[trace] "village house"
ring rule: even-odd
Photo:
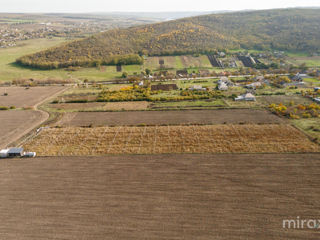
[[[218,85],[222,83],[224,83],[229,87],[234,86],[234,84],[230,79],[229,81],[228,77],[224,77],[224,76],[220,78],[221,79],[217,81]]]
[[[188,73],[187,69],[182,69],[184,70],[178,70],[176,71],[176,75],[180,77],[185,77],[189,74]]]
[[[224,91],[228,90],[228,86],[225,82],[221,82],[219,83],[217,88],[219,89],[217,90]]]
[[[292,81],[301,82],[302,82],[304,78],[308,78],[309,76],[306,74],[297,73],[293,78],[292,76]]]
[[[246,93],[242,95],[241,95],[236,98],[235,97],[235,101],[256,101],[256,97],[251,93]]]
[[[256,89],[262,86],[262,83],[260,82],[254,82],[250,84],[247,84],[245,87],[245,88],[250,89]]]
[[[320,98],[314,98],[313,100],[318,103],[320,103]]]

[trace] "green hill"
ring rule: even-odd
[[[187,18],[161,23],[107,31],[82,40],[72,42],[67,44],[18,59],[17,63],[28,66],[46,69],[74,66],[93,66],[101,64],[139,64],[144,60],[138,55],[173,55],[195,53],[204,53],[213,52],[219,49],[257,49],[262,50],[273,49],[295,51],[314,52],[320,50],[320,9],[286,9],[282,10],[272,10],[241,12],[209,15]]]

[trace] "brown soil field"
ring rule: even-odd
[[[146,110],[148,107],[149,103],[145,101],[140,101],[138,102],[111,102],[105,103],[101,102],[81,103],[72,103],[50,104],[49,106],[50,108],[63,110],[70,111],[115,111],[128,110],[126,111],[135,110]]]
[[[53,95],[58,93],[67,87],[61,86],[51,86],[49,87],[31,87],[27,89],[28,88],[22,87],[0,87],[0,106],[5,106],[9,107],[11,106],[20,107],[32,107],[45,100]],[[8,96],[4,96],[4,93],[8,93]]]
[[[40,156],[96,156],[110,154],[152,154],[175,153],[275,153],[306,152],[320,152],[320,146],[311,142],[303,133],[289,125],[282,124],[246,125],[233,125],[229,125],[173,126],[117,127],[108,127],[86,128],[74,127],[70,128],[52,128],[44,130],[34,138],[24,145],[25,149],[29,151],[35,151]]]
[[[244,123],[280,123],[284,121],[276,116],[266,111],[262,110],[240,109],[232,109],[228,110],[222,109],[220,110],[195,110],[173,111],[153,111],[131,112],[95,112],[89,113],[85,112],[73,113],[68,113],[56,124],[63,126],[87,126],[91,125],[96,126],[125,125],[139,125],[143,124],[148,125],[173,125],[178,124],[218,124],[229,123],[233,124]]]
[[[320,178],[320,154],[237,154],[197,155],[133,155],[98,157],[71,157],[41,158],[17,160],[0,160],[0,179],[0,238],[8,240],[33,240],[37,239],[74,240],[84,239],[151,240],[165,240],[169,239],[182,240],[267,240],[272,239],[301,240],[313,240],[319,238],[319,229],[283,229],[283,219],[319,219],[320,207],[318,203],[320,194],[319,182]]]
[[[0,111],[0,130],[1,134],[0,139],[0,148],[5,148],[8,144],[17,140],[21,137],[26,134],[34,128],[41,124],[48,116],[46,113],[38,111],[30,111],[32,110],[25,111],[11,110],[9,111]]]

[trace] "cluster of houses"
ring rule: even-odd
[[[234,83],[226,77],[221,77],[219,81],[218,79],[217,85],[217,89],[221,91],[225,91],[229,89],[227,88],[234,86]]]
[[[6,149],[0,150],[0,158],[22,158],[20,157],[32,158],[36,156],[36,153],[34,152],[24,152],[24,149],[22,148],[8,148]]]

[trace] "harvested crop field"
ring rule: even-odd
[[[53,109],[71,111],[119,111],[124,110],[128,111],[137,110],[146,110],[148,107],[149,103],[145,101],[140,101],[136,102],[106,102],[108,103],[101,102],[79,103],[68,103],[50,104],[49,107]]]
[[[24,87],[0,87],[0,106],[4,106],[8,107],[12,106],[19,107],[32,107],[52,96],[60,92],[66,88],[67,87],[61,86],[52,86],[48,87],[32,87],[28,88]],[[7,93],[8,95],[6,96],[3,94]]]
[[[255,240],[278,239],[294,240],[301,239],[308,240],[319,239],[319,229],[283,229],[282,224],[285,219],[319,219],[320,208],[318,203],[320,192],[319,184],[320,176],[320,154],[240,154],[196,155],[186,154],[182,155],[161,155],[90,157],[41,158],[17,160],[0,160],[1,179],[0,184],[0,238],[8,240],[63,239],[96,239],[138,240],[145,239],[152,240],[161,239],[192,240],[196,239],[207,240]]]
[[[319,145],[313,143],[302,133],[290,125],[280,124],[252,125],[215,125],[167,126],[121,127],[75,128],[52,128],[43,130],[39,135],[25,145],[25,149],[32,151],[36,151],[39,156],[93,156],[111,154],[152,154],[175,153],[277,153],[300,152],[320,152]]]
[[[100,126],[123,125],[169,125],[192,124],[221,124],[226,123],[230,124],[249,123],[280,123],[284,120],[266,111],[262,110],[240,109],[233,109],[227,110],[223,109],[221,110],[196,110],[174,111],[152,111],[130,112],[95,112],[89,113],[85,112],[73,113],[68,113],[56,124],[62,126]]]
[[[0,111],[0,130],[1,134],[0,139],[0,148],[6,147],[9,143],[14,142],[40,124],[47,118],[47,114],[39,111],[15,111],[12,110],[8,111]]]

